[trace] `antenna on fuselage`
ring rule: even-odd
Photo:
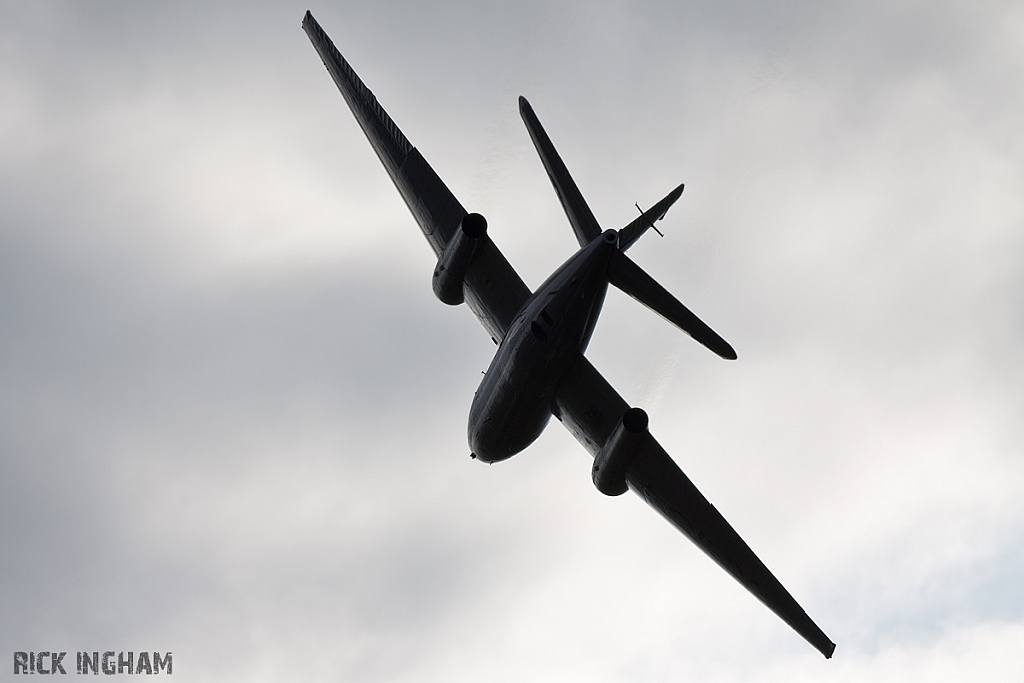
[[[663,238],[665,234],[661,233],[653,223],[649,226],[661,237]],[[637,202],[635,205],[642,217],[644,212],[641,208]]]

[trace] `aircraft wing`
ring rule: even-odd
[[[655,439],[651,437],[641,442],[639,452],[627,472],[626,478],[629,488],[696,544],[703,551],[816,648],[827,658],[831,658],[835,646],[709,501],[700,492]],[[556,416],[595,457],[599,452],[629,406],[591,364],[581,354],[560,386],[556,398]]]
[[[437,257],[442,253],[467,212],[419,152],[409,141],[358,76],[308,10],[302,26],[422,231]],[[496,343],[500,342],[515,316],[532,293],[487,235],[480,240],[465,282],[466,301]]]

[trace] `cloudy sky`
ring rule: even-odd
[[[8,681],[14,650],[69,650],[94,650],[173,651],[175,676],[186,681],[1018,681],[1024,641],[1024,12],[1018,3],[474,2],[435,3],[0,2],[0,658]],[[486,214],[494,240],[533,288],[575,250],[575,240],[518,116],[516,96],[528,96],[603,226],[619,228],[681,181],[687,190],[663,223],[630,254],[736,347],[740,360],[725,363],[619,292],[611,292],[588,356],[630,403],[648,408],[654,434],[839,647],[828,662],[633,495],[609,500],[592,487],[588,454],[556,423],[523,455],[490,467],[469,460],[465,429],[471,396],[495,348],[467,309],[440,305],[430,292],[431,253],[298,24],[307,7],[467,209]]]

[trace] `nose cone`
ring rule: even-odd
[[[614,229],[608,229],[603,232],[602,237],[605,243],[612,245],[617,247],[619,239],[618,232]]]
[[[496,402],[474,416],[471,411],[469,427],[469,445],[477,460],[490,463],[505,460],[522,451],[535,441],[543,431],[551,415],[548,407],[549,403],[508,401],[496,401]],[[513,398],[514,394],[510,393],[499,398]]]
[[[470,424],[469,443],[474,459],[489,463],[497,462],[507,459],[516,453],[507,441],[490,426],[489,421],[474,425]]]

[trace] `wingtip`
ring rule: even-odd
[[[532,111],[532,107],[528,101],[524,96],[520,95],[518,99],[519,108],[522,115],[527,111]]]
[[[736,350],[725,340],[711,329],[705,326],[706,330],[706,336],[694,336],[696,340],[721,358],[727,360],[737,360]],[[686,332],[692,336],[693,332]]]

